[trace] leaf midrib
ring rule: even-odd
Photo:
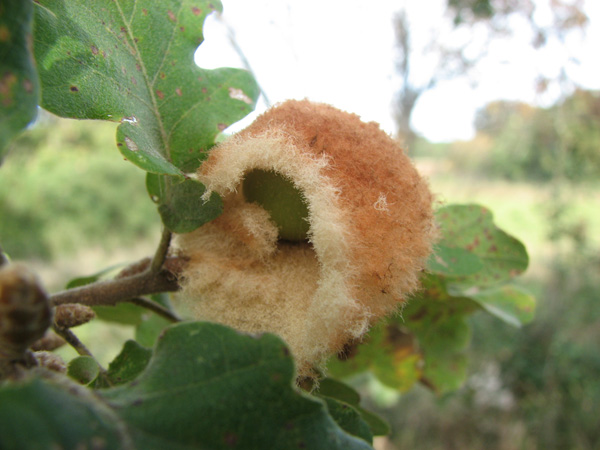
[[[154,89],[154,85],[156,81],[156,77],[160,70],[164,65],[165,60],[172,43],[176,26],[174,24],[166,49],[163,53],[163,57],[161,62],[157,68],[153,78],[151,81],[144,61],[141,59],[141,53],[135,41],[131,27],[131,22],[126,19],[120,4],[120,0],[115,0],[115,4],[117,8],[126,29],[129,43],[135,51],[135,57],[140,66],[142,73],[152,104],[152,112],[157,122],[166,158],[172,164],[171,151],[167,136],[159,109],[157,100]],[[137,7],[137,1],[135,1],[132,17],[135,15],[135,11]],[[178,18],[182,8],[182,3],[180,3],[180,8],[176,15]]]

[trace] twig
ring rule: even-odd
[[[163,228],[163,231],[161,236],[161,240],[154,256],[151,263],[150,270],[151,272],[156,273],[161,269],[166,259],[168,252],[171,240],[172,234],[167,228]]]
[[[53,331],[64,339],[68,344],[72,346],[79,355],[84,356],[88,356],[94,358],[92,354],[89,350],[70,329],[61,327],[53,323],[52,327]]]
[[[178,291],[179,287],[176,274],[168,269],[163,269],[155,273],[149,270],[126,277],[106,281],[102,281],[63,291],[55,294],[50,297],[51,306],[72,303],[77,303],[89,306],[96,306],[100,305],[113,306],[120,302],[127,301],[133,298],[157,293]],[[174,267],[178,264],[170,264]]]
[[[150,310],[170,321],[174,323],[182,321],[179,317],[169,310],[158,303],[141,297],[135,297],[127,301]]]
[[[95,361],[98,366],[99,370],[99,374],[108,385],[112,386],[108,373],[96,359],[93,355],[89,350],[70,329],[61,327],[53,323],[52,327],[53,331],[64,339],[70,345],[71,345],[80,356],[86,356],[90,357]]]

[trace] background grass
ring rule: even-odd
[[[158,239],[160,221],[145,190],[145,173],[123,159],[115,145],[116,124],[96,121],[65,120],[43,113],[37,124],[13,143],[11,149],[0,170],[0,244],[13,260],[25,260],[41,268],[63,267],[56,271],[42,270],[44,279],[52,290],[60,288],[71,276],[82,275],[87,270],[94,272],[102,268],[97,265],[109,264],[117,259],[132,260],[140,253],[140,246],[145,247],[154,239]]]

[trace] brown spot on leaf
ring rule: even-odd
[[[393,324],[387,326],[387,332],[386,341],[390,344],[397,349],[414,349],[414,339],[412,335],[405,332]]]
[[[148,10],[144,8],[142,10],[143,15],[147,16],[148,14]]]
[[[192,7],[192,13],[197,16],[201,14],[202,10],[200,8],[196,7]]]
[[[162,91],[158,90],[156,90],[156,94],[160,100],[164,99],[164,93]]]
[[[70,91],[73,92],[77,92],[79,91],[78,87],[73,85],[74,86],[70,86]]]
[[[427,309],[425,308],[420,308],[416,313],[411,316],[410,315],[410,320],[413,321],[418,321],[420,320],[427,315]]]
[[[136,69],[139,71],[141,71],[141,67],[139,63],[136,63]]]
[[[25,92],[29,94],[33,92],[33,88],[34,88],[33,82],[29,79],[24,79],[23,82],[23,87],[25,91]]]
[[[181,87],[180,89],[179,87],[175,89],[175,91],[178,96],[182,96],[182,92]]]
[[[223,123],[219,123],[218,125],[218,129],[221,131],[224,131],[227,127],[227,125]]]
[[[94,55],[98,55],[99,54],[99,50],[98,49],[95,45],[91,45],[91,50]]]
[[[0,97],[2,97],[2,104],[7,107],[13,103],[13,98],[12,87],[17,81],[17,77],[11,72],[5,72],[0,80]]]
[[[208,92],[208,89],[205,87],[202,87],[201,91],[204,95],[205,94]]]
[[[167,78],[166,77],[166,74],[163,72],[160,73],[160,78],[163,79]]]
[[[184,26],[180,26],[179,29],[182,33],[183,32],[185,31],[185,27]]]
[[[275,373],[271,374],[271,377],[270,377],[273,382],[277,382],[281,381],[282,377],[283,376],[279,373]]]
[[[131,76],[131,80],[132,84],[137,85],[137,81],[135,77]]]
[[[1,25],[0,28],[0,42],[8,42],[11,36],[11,34],[9,30],[5,25]]]
[[[175,22],[176,21],[176,17],[174,13],[173,13],[170,9],[167,13],[169,17],[170,20]]]
[[[478,237],[476,237],[472,243],[467,245],[466,248],[467,250],[472,251],[480,245],[480,241]]]

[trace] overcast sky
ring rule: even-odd
[[[235,38],[271,104],[291,98],[302,98],[329,103],[341,109],[359,114],[365,121],[377,121],[389,134],[396,131],[392,113],[393,98],[401,81],[395,71],[397,55],[392,21],[403,2],[399,0],[374,0],[370,2],[348,0],[222,0],[224,7],[222,22],[210,16],[205,27],[205,41],[197,52],[196,62],[204,68],[242,67],[243,63],[229,42],[227,30],[233,30]],[[489,50],[488,59],[477,68],[478,84],[475,89],[464,79],[444,83],[422,96],[414,112],[413,125],[417,132],[434,141],[448,141],[471,138],[473,134],[473,120],[476,109],[495,99],[509,99],[546,104],[554,98],[551,93],[543,97],[536,96],[533,87],[533,77],[541,67],[550,76],[558,70],[558,61],[565,57],[553,49],[537,55],[521,43],[503,41]],[[597,55],[600,42],[600,0],[586,0],[586,10],[593,22],[584,41],[574,39],[569,42],[570,55],[579,58],[579,64],[571,66],[569,75],[584,87],[600,89],[600,66]],[[425,0],[420,2],[405,2],[410,5],[409,16],[421,25],[413,30],[415,40],[424,42],[431,38],[432,33],[443,33],[442,19],[431,12],[442,11],[445,0]],[[256,112],[262,112],[268,106],[262,98]],[[539,8],[540,19],[544,20],[544,8]],[[536,0],[545,5],[549,0]]]

